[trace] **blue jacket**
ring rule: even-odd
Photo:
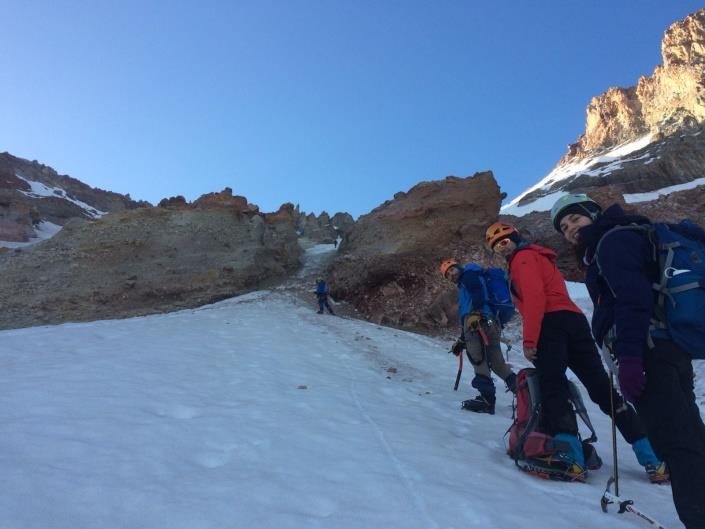
[[[317,283],[316,291],[316,295],[319,297],[326,297],[327,295],[327,286],[325,281],[323,280],[322,280]]]
[[[642,357],[646,345],[654,303],[651,277],[654,272],[654,263],[651,257],[651,244],[645,235],[635,230],[624,230],[610,233],[600,245],[599,254],[596,259],[595,254],[598,243],[614,226],[650,223],[646,217],[626,214],[619,205],[613,205],[604,211],[594,223],[579,230],[581,244],[585,249],[584,260],[587,265],[586,285],[594,305],[592,321],[592,333],[600,346],[614,324],[616,332],[614,351],[617,357]]]
[[[463,327],[463,323],[466,316],[472,312],[476,311],[480,311],[486,316],[491,316],[491,311],[487,303],[487,298],[484,284],[480,276],[482,268],[475,264],[471,263],[466,265],[458,278],[458,301],[461,330]]]

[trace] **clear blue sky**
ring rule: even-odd
[[[586,103],[611,86],[630,86],[660,63],[660,41],[667,26],[703,5],[696,1],[634,0],[548,1],[418,0],[72,1],[0,0],[4,23],[0,36],[0,151],[40,161],[91,185],[154,202],[179,193],[188,199],[229,186],[268,212],[289,200],[307,211],[348,211],[356,216],[422,181],[492,169],[504,191],[512,197],[547,174],[584,128]]]

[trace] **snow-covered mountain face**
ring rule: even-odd
[[[663,64],[656,67],[652,76],[641,77],[636,86],[625,88],[611,88],[603,94],[592,99],[588,106],[585,131],[547,176],[502,207],[501,214],[522,216],[535,211],[548,211],[557,198],[567,192],[586,192],[628,204],[653,201],[675,192],[686,192],[695,198],[691,201],[702,203],[705,189],[696,190],[705,183],[705,137],[702,133],[705,126],[705,68],[705,8],[668,27],[662,42]]]
[[[705,226],[705,135],[701,129],[657,140],[650,134],[597,155],[574,160],[559,165],[544,178],[501,208],[500,215],[524,231],[529,239],[556,250],[558,254],[558,265],[569,280],[582,280],[583,273],[579,271],[573,251],[551,225],[549,212],[556,200],[566,193],[585,193],[604,207],[617,203],[630,212],[646,215],[654,221],[677,222],[686,217]]]
[[[0,156],[0,247],[15,248],[30,245],[51,237],[59,231],[64,224],[74,218],[93,220],[99,218],[106,213],[135,208],[148,203],[132,201],[128,196],[92,188],[73,178],[59,174],[50,167],[12,156],[3,152]]]
[[[78,527],[147,527],[151,529],[312,528],[358,529],[381,528],[429,529],[450,528],[639,528],[641,522],[630,514],[602,513],[599,502],[612,469],[609,417],[601,413],[579,386],[599,439],[595,445],[605,464],[582,484],[543,481],[520,472],[505,452],[504,435],[512,421],[511,394],[499,391],[496,415],[481,415],[459,410],[460,401],[472,396],[470,367],[466,364],[459,391],[452,391],[458,362],[446,352],[451,343],[360,321],[317,314],[313,294],[304,301],[287,287],[253,293],[195,310],[122,320],[60,325],[0,332],[0,385],[3,389],[0,410],[0,479],[6,484],[0,497],[0,526],[15,528]],[[623,438],[618,436],[621,493],[666,527],[679,527],[669,486],[651,486]],[[520,332],[507,335],[514,349],[505,352],[516,370],[527,365],[520,352]],[[586,312],[591,306],[583,285],[570,285],[572,296]],[[696,362],[698,403],[703,410],[705,364]],[[316,273],[317,264],[310,259],[304,269],[308,275]],[[307,256],[316,260],[325,256],[318,247]]]
[[[694,190],[705,185],[705,136],[702,128],[694,131],[684,132],[672,137],[657,140],[650,134],[596,155],[570,161],[559,165],[544,178],[502,207],[501,214],[520,216],[536,211],[549,211],[556,200],[565,193],[578,192],[601,195],[606,189],[613,199],[629,204],[654,201],[673,193]]]
[[[663,65],[658,65],[651,77],[642,77],[635,86],[627,88],[611,88],[603,94],[592,99],[588,106],[585,131],[548,175],[501,207],[499,215],[521,229],[529,239],[558,251],[558,266],[569,279],[580,281],[584,274],[579,270],[573,251],[551,225],[549,211],[558,198],[567,193],[586,193],[605,208],[616,202],[629,211],[645,215],[656,221],[676,222],[687,217],[705,226],[705,97],[705,10],[701,10],[672,25],[666,32],[662,44]]]

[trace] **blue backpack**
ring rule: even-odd
[[[655,292],[655,305],[651,328],[651,336],[658,338],[668,338],[690,354],[693,359],[705,359],[705,232],[701,227],[689,220],[684,220],[677,224],[657,223],[642,225],[619,226],[610,231],[626,229],[639,230],[646,233],[652,245],[652,257],[657,266],[658,276],[652,286]]]
[[[487,292],[488,305],[503,326],[510,321],[515,313],[515,306],[512,300],[508,278],[506,271],[500,268],[489,268],[485,270],[483,275]]]
[[[485,269],[475,264],[469,264],[465,266],[465,270],[471,270],[478,273],[484,289],[485,297],[488,306],[497,321],[504,325],[510,321],[515,313],[515,306],[512,300],[508,278],[506,271],[500,268],[489,268]]]
[[[325,281],[323,280],[322,280],[317,283],[316,294],[325,294],[327,291],[327,286]]]

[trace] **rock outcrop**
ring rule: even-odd
[[[657,66],[652,76],[642,77],[634,87],[609,89],[606,93],[594,98],[588,107],[585,132],[570,148],[550,174],[502,209],[504,219],[517,225],[533,240],[558,250],[560,266],[569,279],[578,280],[582,278],[572,251],[551,226],[548,210],[555,199],[563,193],[587,193],[601,204],[621,203],[628,211],[647,215],[654,220],[673,221],[688,217],[705,226],[705,79],[705,8],[668,27],[662,42],[663,65]]]
[[[227,192],[210,195],[189,204],[172,201],[182,207],[143,208],[118,212],[91,222],[80,219],[71,220],[56,236],[29,249],[6,251],[0,258],[3,280],[0,284],[0,329],[64,322],[135,316],[198,306],[265,286],[288,275],[299,266],[300,249],[295,229],[297,220],[293,205],[287,203],[276,213],[262,214],[245,202],[230,199]]]
[[[668,27],[662,42],[663,64],[656,67],[652,76],[640,78],[636,86],[625,88],[611,88],[605,93],[592,99],[587,109],[585,132],[568,149],[553,171],[537,184],[515,199],[502,211],[515,214],[518,209],[526,212],[532,209],[540,210],[535,205],[541,198],[559,192],[589,192],[607,186],[613,186],[622,194],[644,193],[693,182],[705,176],[705,56],[705,8]]]
[[[327,276],[333,297],[351,302],[365,317],[378,323],[407,329],[437,331],[441,328],[457,326],[456,290],[438,274],[438,266],[443,259],[456,258],[462,261],[489,262],[491,255],[482,245],[485,228],[497,218],[502,195],[491,171],[464,178],[450,176],[440,181],[422,182],[405,193],[398,193],[390,200],[360,218],[341,245],[340,256],[328,269]]]
[[[338,238],[344,238],[351,230],[355,222],[351,215],[347,213],[339,212],[332,217],[324,211],[318,216],[312,213],[307,214],[299,210],[297,205],[296,210],[298,215],[297,228],[299,235],[315,243],[324,244],[331,244]]]
[[[25,242],[36,235],[36,227],[43,221],[62,226],[73,218],[95,219],[103,213],[120,211],[145,206],[149,203],[133,201],[129,196],[93,188],[75,179],[65,175],[60,175],[52,168],[34,161],[30,161],[15,157],[7,153],[0,153],[0,241]]]
[[[700,128],[705,120],[705,8],[668,27],[661,44],[663,64],[656,67],[651,77],[642,75],[636,86],[625,88],[611,88],[605,93],[592,99],[587,109],[586,130],[576,143],[572,144],[560,163],[567,163],[577,158],[583,158],[633,140],[648,133],[664,136]]]

